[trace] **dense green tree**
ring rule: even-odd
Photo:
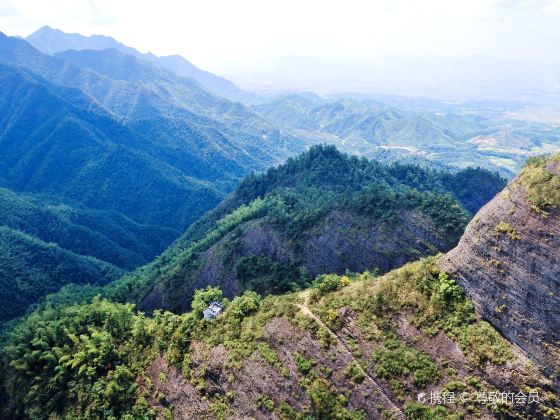
[[[53,415],[87,418],[119,418],[136,413],[149,414],[138,395],[136,375],[147,362],[147,355],[142,352],[146,343],[142,338],[146,327],[142,317],[135,317],[131,305],[117,305],[95,298],[91,304],[67,307],[47,308],[41,312],[34,313],[15,329],[11,343],[5,350],[6,357],[11,360],[5,386],[11,396],[10,403],[16,415],[23,415],[33,418],[48,418]]]
[[[193,311],[197,316],[202,317],[203,312],[208,306],[211,302],[216,301],[222,301],[223,297],[223,292],[218,288],[209,286],[205,289],[201,289],[195,291],[191,305]]]

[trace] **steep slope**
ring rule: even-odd
[[[502,334],[521,348],[549,374],[554,377],[560,390],[560,254],[560,156],[548,159],[537,158],[530,161],[518,177],[506,189],[483,208],[469,225],[458,246],[441,260],[441,267],[453,274],[475,303],[482,316],[490,321]]]
[[[81,255],[91,256],[129,270],[146,263],[162,252],[165,247],[174,240],[178,233],[172,229],[140,224],[114,211],[94,210],[72,205],[46,201],[38,197],[27,194],[18,194],[11,190],[0,188],[0,224],[27,234],[48,243],[54,243],[63,248]]]
[[[71,283],[80,284],[103,285],[115,280],[124,274],[124,271],[112,265],[90,257],[85,257],[63,249],[52,243],[47,243],[20,232],[0,225],[0,326],[4,322],[24,314],[30,305],[38,302],[43,296],[57,291],[66,284]]]
[[[124,54],[145,60],[182,76],[193,78],[210,90],[220,95],[224,96],[239,94],[239,89],[230,81],[198,68],[179,55],[175,55],[158,57],[150,53],[143,54],[135,49],[122,44],[110,37],[99,35],[84,36],[79,34],[66,33],[62,31],[45,26],[30,35],[25,39],[38,50],[51,55],[68,50],[96,50],[115,49]]]
[[[100,109],[93,112],[74,106],[68,99],[68,91],[45,81],[32,74],[0,64],[0,78],[4,91],[0,101],[0,142],[3,152],[0,156],[1,173],[12,189],[50,194],[77,201],[88,207],[118,211],[140,222],[180,229],[184,229],[225,194],[203,179],[198,179],[178,165],[172,166],[166,160],[166,150],[122,124]],[[75,98],[81,97],[79,92],[73,92]],[[237,172],[239,177],[243,170],[238,167]],[[230,174],[232,183],[236,174]],[[174,155],[181,155],[180,148]]]
[[[315,146],[308,152],[265,174],[247,178],[232,195],[195,225],[154,263],[123,279],[120,283],[134,289],[134,300],[142,297],[140,291],[156,285],[140,304],[142,311],[161,307],[178,311],[187,309],[194,289],[217,284],[229,298],[249,288],[263,294],[278,293],[302,286],[321,273],[373,270],[384,272],[422,256],[448,250],[456,244],[469,216],[454,196],[455,190],[446,187],[446,182],[458,175],[430,171],[414,166],[388,166],[342,155],[333,147]],[[492,195],[503,186],[503,180],[479,169],[480,178],[495,184]],[[470,185],[470,195],[483,194],[477,185]]]
[[[344,419],[399,418],[441,420],[453,418],[500,418],[555,419],[560,415],[558,400],[551,390],[551,384],[522,353],[477,316],[459,287],[437,268],[433,258],[407,265],[380,278],[367,273],[351,278],[332,275],[319,278],[311,290],[263,299],[251,291],[230,301],[221,298],[221,291],[212,288],[196,294],[193,311],[181,315],[158,313],[151,319],[134,312],[132,307],[96,299],[90,304],[52,308],[31,315],[16,331],[4,355],[11,368],[4,367],[6,398],[4,416],[92,418],[111,416],[118,418],[169,418]],[[218,298],[226,309],[215,321],[202,321],[202,309]]]

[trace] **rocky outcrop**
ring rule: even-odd
[[[433,254],[450,249],[456,242],[443,234],[430,218],[418,211],[409,211],[401,210],[398,216],[398,223],[381,223],[368,217],[337,211],[330,212],[308,235],[303,245],[303,264],[313,277],[323,273],[332,273],[341,274],[348,270],[355,272],[361,272],[365,270],[377,269],[382,274],[424,256]]]
[[[170,279],[178,286],[166,289],[158,284],[139,302],[138,309],[147,313],[158,308],[171,309],[178,312],[188,311],[194,291],[209,286],[220,287],[226,297],[232,298],[248,288],[262,294],[287,292],[288,281],[298,282],[299,270],[306,270],[309,281],[319,275],[329,273],[341,274],[348,270],[354,272],[373,270],[384,273],[424,256],[433,255],[450,250],[459,238],[453,235],[446,235],[444,229],[440,229],[432,219],[419,210],[398,210],[397,221],[383,222],[367,216],[339,210],[333,210],[317,220],[296,238],[287,235],[262,219],[251,220],[242,224],[192,260],[182,263],[178,269],[171,272]],[[260,257],[270,267],[265,267],[253,277],[249,277],[237,267],[240,260]],[[283,267],[284,271],[277,275],[278,270],[276,265]],[[285,285],[279,284],[279,280],[285,281]]]
[[[381,277],[365,275],[358,281],[322,297],[311,289],[295,294],[266,298],[255,312],[233,322],[227,306],[221,317],[194,330],[181,364],[174,364],[162,355],[152,360],[144,374],[149,380],[144,388],[147,401],[156,408],[159,418],[172,412],[175,419],[194,418],[277,419],[313,418],[318,419],[441,419],[445,418],[484,419],[501,418],[558,419],[558,401],[550,390],[550,382],[518,348],[512,346],[488,325],[475,317],[451,334],[427,324],[430,332],[419,325],[419,312],[438,313],[427,294],[418,293],[417,282],[428,273],[433,274],[433,258],[410,264]],[[477,394],[524,394],[530,389],[540,396],[539,403],[495,405],[475,400]],[[417,404],[444,390],[451,390],[466,399],[467,403],[441,402],[436,412],[433,404]],[[445,312],[439,313],[449,321],[458,314]],[[388,303],[378,307],[375,301]]]
[[[501,193],[480,210],[468,226],[458,246],[441,259],[440,266],[454,276],[474,302],[479,313],[490,322],[507,338],[516,344],[560,385],[560,209],[555,201],[560,195],[559,185],[560,161],[556,158],[531,164]]]

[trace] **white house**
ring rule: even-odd
[[[222,306],[218,301],[214,301],[203,311],[203,315],[205,320],[211,320],[219,316],[223,310]]]

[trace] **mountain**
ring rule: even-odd
[[[21,232],[4,226],[0,226],[0,282],[1,286],[0,301],[0,324],[24,314],[31,305],[38,302],[45,295],[56,292],[63,286],[70,283],[81,285],[87,284],[101,286],[117,279],[123,275],[125,271],[95,258],[82,256],[66,250],[53,243],[44,242]]]
[[[484,170],[473,169],[455,174],[431,171],[412,165],[384,165],[343,155],[333,147],[314,146],[310,151],[265,174],[247,177],[232,195],[196,223],[168,250],[154,263],[122,279],[121,290],[134,289],[134,300],[140,301],[140,309],[150,311],[158,307],[179,311],[187,309],[194,290],[209,285],[219,286],[229,298],[249,288],[262,294],[283,292],[304,285],[321,273],[343,273],[347,270],[359,272],[369,269],[384,272],[422,256],[449,250],[456,244],[469,217],[469,210],[476,212],[479,207],[472,197],[489,199],[505,185],[501,178]],[[474,182],[468,185],[460,180],[471,176]],[[141,295],[151,288],[145,297]]]
[[[301,292],[263,298],[250,291],[231,300],[223,299],[219,289],[207,289],[196,293],[192,311],[179,315],[159,312],[149,319],[129,305],[118,304],[97,298],[87,304],[51,307],[33,314],[17,328],[5,353],[3,374],[5,387],[4,416],[93,418],[111,416],[118,418],[270,418],[359,419],[391,417],[400,419],[557,418],[560,408],[551,383],[522,352],[476,315],[473,306],[456,283],[437,267],[434,257],[407,265],[380,278],[369,273],[350,277],[331,275],[318,278],[311,289]],[[202,320],[202,311],[211,301],[219,300],[226,310],[214,321]],[[515,396],[503,403],[496,403],[503,393]]]
[[[531,160],[517,178],[505,190],[486,205],[469,225],[458,246],[442,260],[441,266],[455,277],[476,305],[478,312],[495,326],[499,332],[517,345],[551,377],[555,378],[557,390],[560,390],[560,260],[558,253],[560,246],[560,156],[547,159],[538,158]]]
[[[26,41],[42,52],[50,55],[69,50],[96,50],[115,49],[126,55],[132,56],[144,60],[175,73],[180,76],[189,77],[194,79],[213,92],[222,96],[230,96],[237,95],[241,92],[233,83],[223,78],[198,68],[179,55],[174,55],[158,57],[151,53],[142,54],[135,49],[122,44],[110,37],[99,35],[84,36],[79,34],[66,33],[48,26],[44,26],[27,37]]]
[[[389,152],[402,158],[418,157],[460,168],[476,165],[481,165],[492,170],[499,170],[505,177],[512,178],[528,157],[560,150],[560,131],[557,125],[513,119],[509,113],[485,110],[484,104],[453,104],[443,103],[429,111],[430,106],[421,101],[420,106],[396,107],[370,99],[334,98],[328,99],[314,98],[308,95],[291,94],[278,97],[272,100],[251,106],[252,110],[290,132],[311,142],[318,141],[332,144],[349,153],[355,153],[376,159],[379,154]]]
[[[172,166],[158,155],[164,151],[134,131],[100,110],[89,111],[69,103],[67,91],[45,81],[32,74],[8,66],[0,65],[0,79],[5,92],[0,101],[0,113],[3,117],[0,126],[0,141],[3,150],[0,156],[3,176],[14,190],[56,195],[79,202],[90,208],[119,211],[139,222],[174,228],[184,228],[220,199],[223,193],[217,190],[205,180],[198,180],[189,173]],[[81,95],[78,91],[71,93],[77,97]]]
[[[521,175],[475,216],[457,247],[445,255],[422,258],[380,276],[370,272],[319,275],[310,281],[305,290],[263,297],[249,289],[228,300],[219,288],[209,287],[195,291],[189,312],[178,314],[158,310],[149,318],[131,306],[96,297],[74,305],[69,301],[37,310],[16,328],[8,346],[3,351],[4,416],[94,418],[98,417],[239,418],[326,418],[359,419],[389,417],[419,419],[531,418],[554,419],[560,415],[558,384],[554,376],[557,326],[558,273],[555,234],[559,206],[558,157],[531,161]],[[442,180],[452,175],[409,166],[386,166],[341,155],[330,147],[318,147],[278,168],[247,179],[235,193],[188,231],[169,251],[142,272],[159,271],[167,259],[183,260],[196,249],[185,250],[185,246],[205,234],[212,225],[230,233],[234,219],[219,218],[245,200],[265,202],[275,193],[290,191],[293,199],[301,184],[308,198],[314,185],[320,197],[353,198],[354,181],[358,187],[392,181],[394,195],[415,188],[421,196],[438,195]],[[204,321],[202,311],[213,301],[220,301],[224,311],[214,320]],[[479,252],[498,253],[503,265],[481,260]],[[255,218],[249,205],[235,215],[242,223]],[[387,200],[369,201],[371,210],[385,211]],[[266,227],[274,230],[282,218],[279,211]],[[408,211],[406,201],[399,200],[401,210]],[[209,239],[218,243],[221,239],[214,235]],[[529,329],[517,326],[524,321]]]
[[[165,247],[175,239],[178,232],[172,229],[140,224],[114,211],[94,210],[53,201],[49,202],[43,197],[19,193],[6,189],[0,188],[0,225],[22,232],[48,243],[54,243],[63,248],[77,254],[94,257],[117,266],[123,269],[130,270],[148,262],[163,251]]]

